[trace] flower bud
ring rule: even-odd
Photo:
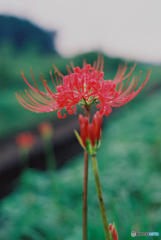
[[[94,115],[93,118],[92,123],[89,123],[89,121],[88,117],[84,117],[84,116],[80,114],[79,116],[80,130],[80,134],[81,142],[83,143],[83,147],[91,154],[95,154],[99,147],[100,143],[101,134],[102,122],[102,118],[103,118],[101,114],[97,111]]]
[[[111,224],[109,224],[109,229],[112,239],[113,240],[118,240],[118,236],[115,226]]]

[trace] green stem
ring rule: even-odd
[[[87,240],[87,198],[88,182],[88,154],[86,150],[84,152],[84,171],[83,186],[83,240]]]
[[[46,161],[47,166],[47,170],[56,170],[56,161],[53,149],[52,140],[52,138],[50,137],[42,137],[42,139],[44,150]]]
[[[28,165],[29,155],[31,149],[27,148],[20,148],[21,160],[21,166],[23,169],[23,170],[27,169]]]
[[[93,169],[96,185],[97,192],[98,196],[99,204],[101,214],[104,228],[105,236],[106,240],[110,240],[110,236],[108,220],[107,219],[105,209],[103,198],[101,187],[99,175],[98,169],[97,160],[95,155],[92,155],[92,161]]]
[[[87,200],[88,196],[87,192],[88,194],[88,153],[85,149],[84,151],[84,168],[83,185],[83,217],[82,222],[83,226],[82,231],[83,229],[83,240],[87,240],[88,233],[87,228],[87,215],[88,205]],[[84,112],[86,117],[87,116],[89,119],[90,115],[90,108],[87,104],[83,106]]]

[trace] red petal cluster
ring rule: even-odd
[[[115,228],[112,224],[109,224],[109,231],[111,232],[113,239],[114,240],[118,240],[118,236],[117,232]]]
[[[102,118],[103,118],[101,114],[100,114],[98,110],[94,115],[93,118],[92,123],[89,123],[89,121],[88,117],[84,117],[83,115],[79,115],[80,129],[80,135],[83,143],[86,148],[86,140],[89,139],[93,147],[94,147],[96,143],[100,140],[101,136]]]
[[[28,148],[32,147],[36,140],[35,136],[32,134],[28,132],[24,132],[26,133],[20,133],[20,134],[16,136],[16,144],[21,148]]]
[[[133,77],[130,83],[131,75],[135,69],[135,65],[133,66],[128,74],[125,74],[128,66],[119,67],[118,71],[114,79],[115,80],[104,80],[103,63],[103,59],[99,58],[98,57],[98,61],[93,64],[93,66],[84,62],[82,68],[72,66],[72,70],[67,66],[68,74],[64,76],[55,67],[55,77],[56,81],[54,81],[51,71],[50,74],[53,85],[52,90],[47,83],[42,74],[41,79],[44,87],[44,91],[40,91],[35,81],[35,80],[32,72],[32,76],[34,85],[33,87],[26,79],[23,73],[22,74],[23,79],[30,88],[30,90],[26,90],[23,92],[17,94],[17,98],[20,103],[26,108],[31,111],[38,112],[44,112],[57,111],[58,117],[61,118],[67,117],[66,116],[65,112],[62,116],[61,112],[64,108],[69,114],[73,114],[76,110],[76,105],[80,103],[89,105],[93,103],[97,103],[97,107],[102,115],[109,115],[112,111],[112,107],[119,107],[125,104],[133,99],[142,89],[145,85],[149,78],[150,74],[149,71],[143,83],[140,87],[137,87],[141,76],[137,77],[138,76]]]

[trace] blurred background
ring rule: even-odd
[[[151,77],[143,91],[133,101],[122,107],[114,110],[111,115],[104,119],[102,142],[98,155],[99,166],[106,208],[110,222],[115,222],[119,233],[119,239],[131,239],[131,231],[143,232],[152,231],[161,233],[161,85],[161,33],[160,28],[161,20],[160,9],[161,5],[160,1],[151,1],[141,0],[130,1],[102,0],[98,1],[86,0],[54,0],[38,1],[0,0],[0,7],[0,164],[0,239],[7,240],[81,240],[82,212],[82,188],[83,166],[83,153],[74,135],[73,130],[78,128],[78,113],[63,120],[57,119],[56,113],[35,114],[26,110],[16,101],[15,92],[27,88],[20,74],[22,70],[29,81],[32,79],[30,69],[32,68],[36,81],[41,84],[39,74],[44,73],[45,78],[49,80],[49,72],[55,64],[61,72],[66,73],[66,65],[73,61],[75,65],[82,66],[83,59],[92,64],[100,53],[104,58],[105,79],[112,79],[115,75],[119,64],[128,63],[129,68],[134,62],[138,63],[134,74],[138,74],[142,70],[142,82],[145,78],[148,69],[152,69]],[[94,181],[90,164],[89,169],[89,239],[104,239],[104,235],[98,205]]]

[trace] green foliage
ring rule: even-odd
[[[137,105],[138,101],[128,105],[128,111],[123,111],[112,117],[108,117],[107,122],[104,127],[102,139],[102,145],[98,153],[98,162],[106,209],[110,222],[115,222],[119,233],[119,239],[131,240],[131,231],[160,231],[161,215],[161,190],[160,186],[161,178],[161,91],[155,96],[147,97]],[[82,194],[83,160],[82,162],[83,155],[72,161],[63,169],[54,173],[50,172],[45,173],[28,170],[22,175],[16,191],[2,201],[0,209],[1,223],[0,238],[7,240],[42,240],[81,240]],[[104,235],[100,216],[96,191],[92,169],[90,163],[89,182],[89,212],[88,216],[89,228],[89,240],[98,239],[104,239]],[[140,237],[139,239],[145,239]]]

